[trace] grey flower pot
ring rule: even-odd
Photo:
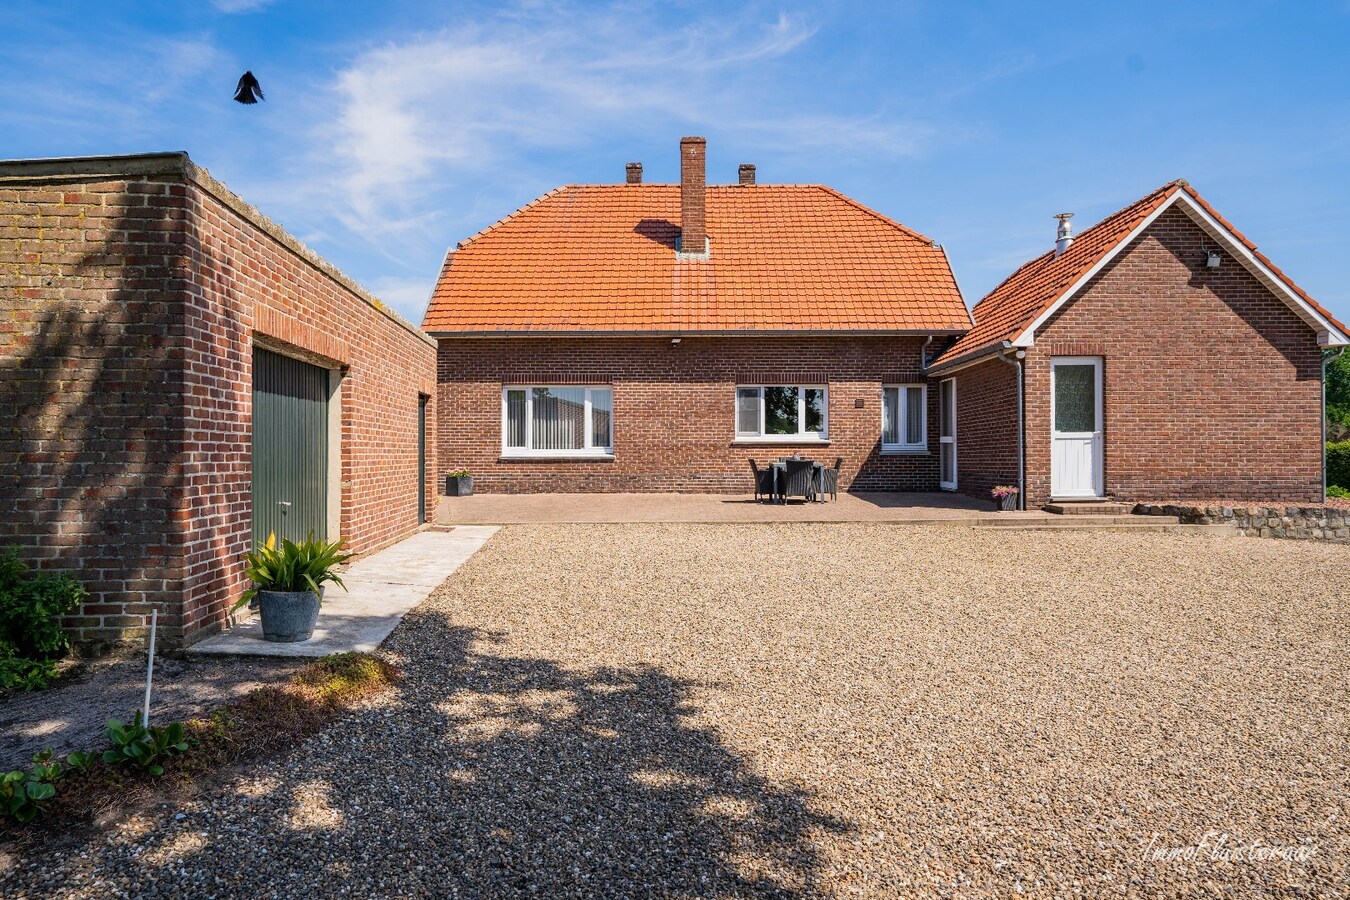
[[[257,596],[264,639],[271,642],[300,642],[310,638],[317,621],[320,605],[320,597],[311,591],[289,592],[260,591]]]
[[[447,476],[446,489],[447,496],[458,497],[464,497],[473,495],[473,481],[472,476]]]
[[[1014,494],[997,499],[998,508],[1003,511],[1016,511],[1018,508],[1018,495]]]

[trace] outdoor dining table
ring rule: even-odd
[[[786,460],[781,460],[770,464],[774,474],[774,480],[775,494],[780,498],[779,502],[785,502],[786,498],[782,495],[782,490],[786,477]],[[812,460],[814,468],[813,478],[815,486],[815,502],[825,503],[824,486],[824,463]]]

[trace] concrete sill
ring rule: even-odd
[[[595,462],[595,463],[614,462],[616,458],[613,454],[578,454],[574,455],[502,455],[498,457],[498,462],[558,463]]]
[[[926,457],[933,455],[927,450],[883,449],[879,451],[879,455],[888,457],[893,456]]]
[[[794,438],[739,438],[734,440],[730,446],[786,446],[823,447],[831,445],[829,440]]]

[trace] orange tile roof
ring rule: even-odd
[[[1292,290],[1344,332],[1345,328],[1278,269],[1240,232],[1221,216],[1185,180],[1176,180],[1163,186],[1106,218],[1077,236],[1066,251],[1056,258],[1053,249],[1021,266],[977,304],[972,310],[975,326],[939,357],[933,367],[940,367],[962,359],[978,357],[1017,337],[1084,275],[1096,265],[1177,191],[1182,191],[1213,217]]]
[[[677,259],[675,249],[681,215],[678,184],[567,186],[553,191],[465,241],[447,258],[422,327],[432,333],[861,331],[964,332],[971,323],[944,252],[929,239],[826,187],[805,185],[708,186],[705,211],[712,254],[706,261]]]

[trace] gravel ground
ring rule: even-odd
[[[77,750],[83,751],[106,748],[105,723],[112,716],[130,722],[143,703],[146,662],[144,653],[90,660],[79,664],[75,672],[44,691],[13,694],[0,700],[0,768],[27,767],[34,752],[49,748],[61,755]],[[151,722],[187,719],[244,694],[261,685],[284,680],[306,661],[247,658],[204,659],[176,659],[156,657]]]
[[[408,680],[278,761],[181,809],[123,823],[85,851],[34,855],[0,874],[0,896],[352,896],[685,896],[1342,895],[1347,881],[1347,759],[1350,627],[1343,547],[1201,535],[1003,532],[865,525],[547,526],[505,529],[406,620],[385,646]],[[1145,853],[1201,844],[1227,847],[1300,845],[1308,860],[1148,860]]]

